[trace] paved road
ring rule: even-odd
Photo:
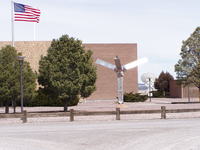
[[[0,150],[200,150],[200,119],[183,119],[175,120],[177,119],[158,120],[122,121],[98,121],[100,122],[92,121],[88,122],[78,121],[70,123],[71,122],[59,122],[16,124],[6,124],[0,125]]]

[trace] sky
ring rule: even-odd
[[[36,41],[46,41],[56,39],[65,34],[79,39],[83,41],[83,43],[137,43],[138,49],[138,58],[147,57],[149,62],[137,68],[139,72],[138,77],[139,83],[141,75],[148,72],[153,73],[157,78],[161,71],[167,71],[175,77],[174,66],[180,58],[180,54],[182,41],[187,39],[200,24],[200,13],[199,8],[200,4],[200,0],[119,0],[42,0],[16,0],[15,2],[26,4],[41,10],[41,19],[40,23],[36,25]],[[0,0],[0,22],[0,41],[11,41],[11,0]],[[34,40],[34,23],[20,22],[15,22],[15,41],[30,41]]]

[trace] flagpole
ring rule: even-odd
[[[36,23],[34,23],[34,41],[36,41]]]
[[[14,42],[14,3],[15,2],[11,1],[11,28],[12,32],[11,30],[12,34],[12,45],[14,48],[15,43]]]

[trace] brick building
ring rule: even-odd
[[[137,59],[137,44],[133,44],[129,43],[130,44],[84,44],[85,48],[90,50],[93,51],[93,57],[94,61],[98,58],[99,58],[114,64],[113,58],[117,55],[120,57],[122,65],[123,64],[125,64],[129,62]],[[98,65],[97,66],[97,80],[96,85],[97,89],[88,99],[98,100],[101,99],[114,99],[116,98],[117,84],[117,80],[116,75],[113,71]],[[50,41],[28,41],[22,42],[15,42],[15,48],[25,56],[27,61],[31,63],[30,64],[33,70],[38,71],[39,63],[39,61],[42,55],[44,56],[47,54],[47,50],[49,47],[51,43]],[[132,92],[137,92],[138,90],[137,86],[138,74],[137,68],[134,68],[125,73],[124,84],[124,91],[129,92],[134,91]],[[10,45],[12,43],[10,42],[0,42],[0,48],[6,45]]]
[[[178,84],[176,80],[171,80],[170,83],[170,97],[173,98],[186,98],[188,97],[195,98],[199,97],[199,89],[193,85],[188,85],[186,86],[182,84]]]

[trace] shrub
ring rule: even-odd
[[[146,95],[142,95],[139,93],[135,93],[131,92],[129,93],[125,93],[124,96],[124,102],[143,102],[147,100],[148,96]]]
[[[52,97],[47,95],[43,93],[39,90],[38,89],[37,94],[34,98],[34,99],[28,102],[27,105],[27,106],[31,107],[42,106],[50,106],[59,107],[63,106],[63,104],[64,102],[59,99],[55,98],[57,97]],[[77,98],[76,96],[73,101],[69,101],[68,106],[74,106],[78,104],[79,100],[78,96]]]
[[[165,96],[164,96],[162,91],[152,91],[153,97],[156,98],[160,98],[169,97],[170,93],[169,92],[165,92]]]
[[[152,91],[152,94],[154,98],[160,98],[164,97],[163,94],[163,92],[161,91]]]

